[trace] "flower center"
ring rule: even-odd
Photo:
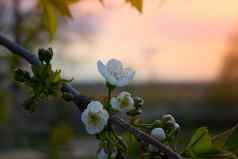
[[[96,113],[93,113],[89,114],[89,120],[88,118],[89,122],[90,123],[94,125],[96,125],[100,122],[100,118]]]
[[[121,107],[123,108],[128,107],[129,103],[129,99],[126,97],[124,97],[121,101]]]

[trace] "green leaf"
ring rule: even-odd
[[[220,134],[217,135],[212,138],[212,143],[216,146],[220,148],[223,148],[225,144],[228,139],[238,127],[238,124],[233,127]]]
[[[57,29],[58,17],[61,16],[69,18],[73,17],[72,16],[69,7],[70,5],[75,3],[79,1],[80,0],[38,0],[43,13],[42,14],[43,21],[46,28],[49,34],[49,39],[52,40],[54,35],[55,35]]]
[[[43,22],[49,34],[49,39],[52,40],[54,35],[55,35],[57,28],[57,23],[58,19],[56,11],[54,7],[51,3],[48,2],[48,0],[41,0],[39,1],[43,12],[42,14]]]
[[[199,156],[202,154],[215,154],[219,151],[212,145],[212,139],[209,133],[208,132],[207,128],[203,127],[201,128],[199,128],[192,137],[186,149],[187,151],[192,152],[196,155]]]
[[[143,0],[125,0],[128,2],[140,12],[144,11],[143,10]]]
[[[72,17],[69,7],[69,3],[70,4],[67,0],[48,0],[48,3],[51,3],[59,13],[61,15],[67,17]]]

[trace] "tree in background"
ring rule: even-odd
[[[209,97],[210,104],[214,105],[215,106],[219,106],[224,108],[228,106],[231,107],[237,107],[238,105],[238,44],[238,35],[235,31],[229,41],[229,44],[227,52],[225,53],[225,57],[223,63],[223,65],[215,83],[211,90]]]

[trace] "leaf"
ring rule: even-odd
[[[42,15],[43,21],[46,28],[49,34],[49,39],[52,40],[54,35],[55,35],[57,28],[58,15],[59,16],[61,16],[71,18],[72,16],[69,7],[69,5],[73,4],[79,1],[80,0],[38,0],[41,8],[43,12]]]
[[[39,1],[43,12],[42,15],[44,26],[45,26],[47,30],[49,35],[49,39],[52,40],[54,35],[55,35],[57,28],[57,23],[58,19],[56,11],[53,5],[46,0],[41,0]]]
[[[238,124],[233,127],[220,134],[217,135],[212,138],[212,143],[218,147],[221,148],[223,148],[225,144],[228,139],[238,127]]]
[[[143,10],[143,0],[126,0],[126,2],[128,2],[140,12],[144,11]]]
[[[57,11],[58,11],[60,15],[67,17],[72,17],[71,13],[69,9],[69,5],[70,3],[66,1],[68,0],[47,0],[50,2],[47,2],[52,4],[50,5],[53,5]]]
[[[186,151],[193,152],[195,155],[200,156],[202,154],[215,154],[219,151],[212,145],[212,139],[209,133],[208,132],[207,128],[203,127],[201,128],[199,128],[192,137],[186,149],[188,150]]]
[[[238,159],[236,155],[228,151],[220,151],[220,153],[214,154],[210,155],[212,154],[206,154],[201,157],[204,159],[204,158],[217,159]]]

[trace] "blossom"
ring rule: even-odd
[[[128,84],[133,78],[135,74],[135,71],[130,68],[123,68],[123,67],[122,63],[118,60],[114,59],[112,59],[108,61],[106,65],[104,64],[99,60],[97,63],[98,70],[108,83],[114,86],[122,87],[123,86],[128,85]]]
[[[126,111],[133,110],[134,108],[134,101],[130,93],[126,92],[121,92],[117,97],[113,97],[111,98],[110,103],[113,109],[120,111]]]
[[[166,135],[163,129],[161,128],[154,128],[153,130],[152,128],[151,135],[152,136],[161,141],[163,141],[166,137]]]
[[[107,154],[103,148],[102,148],[98,151],[97,155],[97,159],[108,159],[108,155],[109,157],[108,152]]]
[[[107,124],[109,116],[108,112],[104,109],[102,104],[100,102],[96,101],[91,101],[87,106],[87,107],[82,114],[81,119],[84,124],[85,124],[87,132],[90,134],[96,134],[102,131]]]

